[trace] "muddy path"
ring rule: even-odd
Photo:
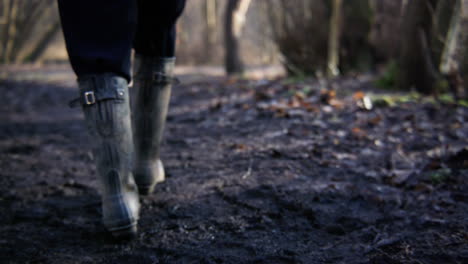
[[[0,81],[1,104],[0,131],[0,263],[468,263],[468,257],[468,121],[468,109],[461,106],[411,102],[362,110],[358,101],[363,94],[373,90],[369,79],[346,78],[333,84],[348,93],[338,95],[319,92],[316,82],[296,83],[282,80],[270,81],[211,79],[186,81],[174,89],[163,148],[163,158],[168,176],[165,182],[157,186],[154,194],[143,199],[138,239],[125,243],[115,243],[100,224],[100,205],[90,147],[80,110],[66,108],[66,103],[76,95],[76,87],[69,69],[48,71],[37,69],[25,69],[34,79],[6,78]]]

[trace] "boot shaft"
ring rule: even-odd
[[[78,79],[81,97],[84,98],[83,103],[83,110],[89,134],[93,143],[93,154],[96,162],[98,175],[100,175],[101,185],[102,192],[107,194],[119,192],[120,187],[119,184],[111,184],[112,180],[107,178],[113,178],[116,171],[120,181],[126,181],[124,175],[131,173],[133,151],[134,151],[130,116],[129,99],[127,81],[121,77],[108,74],[104,75],[86,76]]]
[[[128,85],[126,79],[112,74],[102,74],[98,75],[88,75],[78,79],[80,94],[78,101],[81,103],[92,146],[100,184],[100,189],[102,200],[103,221],[106,228],[114,233],[116,230],[129,229],[132,234],[135,228],[139,210],[138,190],[134,181],[132,171],[132,159],[134,151],[128,90]]]
[[[160,145],[163,133],[170,99],[172,84],[174,79],[173,74],[175,61],[175,57],[169,58],[148,57],[136,55],[135,60],[134,88],[135,95],[132,103],[134,127],[134,138],[136,155],[138,160],[154,160],[159,158],[160,150]]]
[[[134,63],[133,65],[134,69],[134,77],[136,80],[143,79],[147,80],[152,78],[155,74],[159,74],[164,75],[172,79],[174,70],[175,62],[175,57],[154,57],[146,56],[135,54]]]

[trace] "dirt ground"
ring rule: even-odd
[[[66,66],[45,68],[3,69],[0,90],[0,263],[323,263],[468,263],[468,108],[449,104],[443,105],[421,102],[402,102],[395,105],[375,104],[371,110],[365,110],[365,95],[375,91],[369,77],[343,78],[331,84],[339,92],[320,92],[319,83],[312,81],[270,80],[236,80],[220,78],[186,78],[174,89],[163,148],[163,158],[168,176],[165,182],[157,186],[154,195],[143,198],[138,238],[129,242],[115,242],[105,231],[100,221],[100,201],[96,186],[96,176],[81,110],[67,108],[67,102],[76,96],[74,77]]]

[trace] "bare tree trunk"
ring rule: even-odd
[[[60,21],[56,21],[49,29],[39,42],[35,47],[28,57],[24,59],[31,62],[38,62],[47,49],[49,45],[55,38],[60,31],[61,27]]]
[[[226,7],[225,20],[225,30],[224,34],[225,44],[225,68],[227,74],[241,74],[244,70],[244,66],[241,59],[240,48],[240,39],[242,30],[245,23],[245,17],[251,0],[229,0]]]
[[[0,11],[0,25],[7,24],[8,20],[9,5],[10,1],[8,0],[2,0],[4,1],[0,2],[0,7],[2,11]]]
[[[45,45],[44,41],[53,35],[49,30],[55,29],[58,22],[58,18],[56,14],[55,0],[40,0],[35,1],[23,0],[3,0],[1,7],[4,15],[1,20],[3,25],[0,38],[0,62],[5,63],[13,63],[24,62],[24,58],[34,50],[46,49],[40,45]]]
[[[52,1],[48,0],[34,1],[28,2],[30,1],[19,1],[22,5],[18,7],[22,14],[18,18],[16,22],[16,27],[19,34],[16,35],[13,40],[14,44],[10,54],[10,61],[15,63],[22,62],[27,53],[36,45],[36,41],[31,41],[31,37],[37,27],[38,20],[39,22],[42,17],[49,17],[53,15],[51,10],[56,6],[52,6]],[[37,37],[35,35],[34,39]],[[41,36],[42,34],[38,35]]]
[[[402,35],[400,51],[400,55],[398,59],[398,63],[399,75],[397,79],[397,86],[402,89],[416,88],[419,92],[429,93],[433,92],[436,77],[430,70],[432,66],[427,64],[432,63],[432,55],[426,53],[432,49],[427,46],[431,43],[427,41],[432,35],[432,19],[431,6],[434,6],[435,0],[412,0],[406,2],[402,23]]]
[[[4,10],[2,11],[0,11],[0,25],[4,25],[3,26],[5,29],[8,23],[9,4],[9,0],[3,0],[1,3],[0,10]],[[4,51],[4,44],[1,40],[2,37],[3,39],[6,34],[2,34],[4,35],[0,35],[0,44],[1,42],[0,48],[0,61],[1,63]]]
[[[338,76],[340,72],[339,69],[339,58],[340,42],[342,10],[342,0],[333,0],[332,14],[330,20],[330,30],[328,44],[328,56],[327,71],[327,75],[329,78]]]
[[[440,70],[444,75],[448,77],[450,85],[454,94],[457,99],[462,98],[466,98],[467,96],[466,88],[464,89],[464,85],[463,76],[465,76],[465,83],[468,70],[466,59],[468,59],[467,55],[468,49],[468,0],[459,0],[458,4],[458,8],[455,9],[456,11],[452,17],[452,20],[447,38],[445,47],[440,66]]]
[[[208,42],[211,48],[215,43],[216,41],[216,35],[217,15],[217,5],[215,0],[207,0],[205,1],[205,5],[206,11],[205,9],[206,15],[206,28],[208,40]]]
[[[1,57],[1,61],[7,63],[10,61],[11,53],[16,35],[17,31],[16,24],[16,20],[18,8],[17,9],[18,4],[17,1],[11,0],[10,0],[7,21],[5,28],[3,48],[2,56]]]
[[[431,45],[435,65],[440,65],[443,51],[445,46],[446,37],[450,26],[452,16],[454,13],[454,9],[458,0],[444,0],[442,1],[438,1],[435,11],[434,18],[434,25],[432,41]]]

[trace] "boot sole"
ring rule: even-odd
[[[160,179],[156,180],[154,184],[152,185],[142,186],[138,186],[138,190],[140,195],[142,196],[146,196],[152,194],[157,184],[161,183],[165,181],[165,178],[163,177]]]
[[[118,240],[129,240],[133,239],[137,237],[137,226],[136,224],[129,227],[121,229],[116,230],[112,230],[111,233],[114,238]]]
[[[151,186],[140,187],[140,186],[138,187],[139,193],[140,195],[145,196],[149,195],[153,193],[155,187],[154,186],[150,187]]]

